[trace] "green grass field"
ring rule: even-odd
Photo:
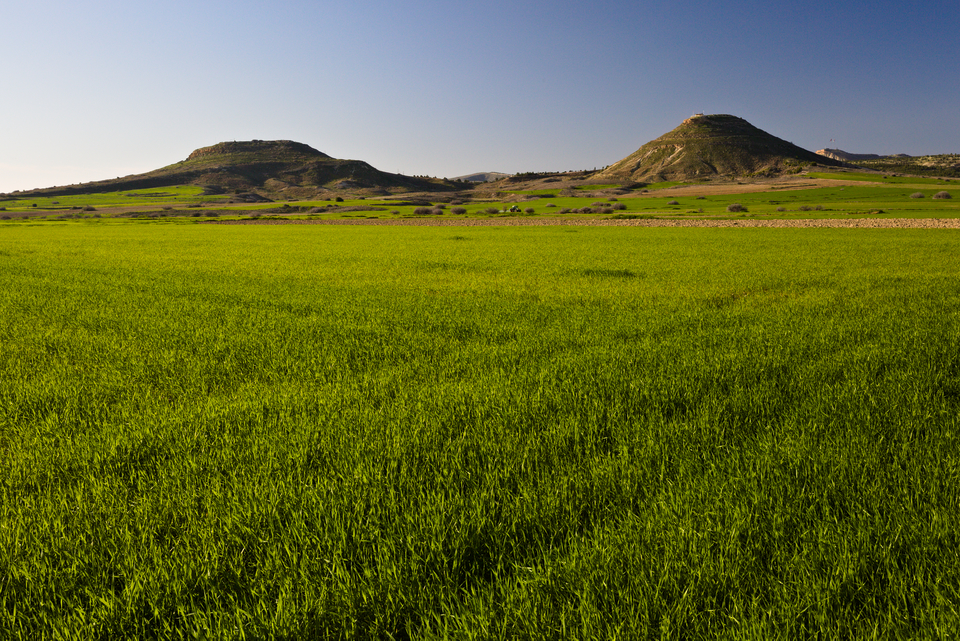
[[[960,232],[945,230],[228,226],[58,223],[0,225],[0,639],[174,638],[589,639],[951,638],[960,631],[960,289]]]
[[[202,196],[203,189],[198,186],[185,185],[160,188],[142,189],[91,194],[67,195],[54,197],[38,196],[19,197],[15,193],[0,201],[0,205],[11,211],[26,211],[33,209],[58,211],[78,207],[121,207],[145,205],[159,205],[205,202],[211,202],[226,198],[222,196]]]

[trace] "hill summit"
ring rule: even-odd
[[[331,157],[305,144],[287,140],[272,141],[255,140],[236,142],[224,142],[195,150],[188,156],[187,161],[221,158],[234,161],[244,158],[248,160],[263,160],[268,158],[279,159],[290,161],[298,157],[304,159],[329,158]]]
[[[683,121],[677,128],[642,146],[635,152],[597,174],[596,178],[644,181],[691,180],[715,176],[775,175],[789,169],[813,163],[835,166],[843,166],[842,162],[819,155],[776,137],[752,125],[744,119],[730,115],[704,115],[698,114]]]

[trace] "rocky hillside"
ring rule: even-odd
[[[769,175],[798,170],[804,166],[814,164],[842,166],[842,162],[821,156],[771,135],[755,127],[742,118],[730,115],[698,115],[684,121],[675,129],[644,145],[634,153],[598,173],[596,179],[644,181],[693,180],[714,177],[727,177]]]
[[[827,148],[816,151],[818,155],[845,162],[854,162],[868,160],[876,160],[882,158],[882,156],[875,154],[855,154],[843,151],[844,150]]]

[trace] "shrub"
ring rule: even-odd
[[[674,200],[667,202],[667,205],[679,205],[680,203],[678,201]]]
[[[739,203],[733,203],[728,205],[726,209],[729,212],[737,213],[738,212],[747,212],[748,208]]]
[[[612,214],[615,210],[611,207],[605,207],[601,209],[601,213],[608,214]]]
[[[589,214],[594,213],[592,208],[590,207],[583,207],[578,210],[579,213]]]
[[[781,212],[787,211],[786,210],[786,208],[782,206],[779,207],[778,206],[776,211]]]
[[[933,198],[936,199],[951,199],[952,197],[950,193],[946,191],[941,191],[934,194]]]
[[[571,209],[569,208],[563,208],[558,212],[561,214],[566,214],[571,213]]]
[[[433,211],[430,207],[418,207],[414,209],[414,214],[420,216],[431,215]]]
[[[696,199],[699,200],[705,199],[705,196],[701,195],[699,196],[697,196]]]
[[[822,211],[824,209],[822,205],[817,205],[814,209],[818,211]]]
[[[499,213],[499,209],[493,207],[489,207],[484,210],[487,214],[495,214]]]
[[[556,204],[554,203],[548,203],[544,206],[549,208],[556,207]]]
[[[452,214],[458,215],[462,215],[467,213],[467,212],[466,208],[462,207],[454,207],[450,210]]]
[[[608,197],[608,202],[616,202],[619,200],[615,197],[610,197],[609,199]]]
[[[617,202],[611,207],[615,210],[624,210],[627,208],[625,204],[621,202]]]
[[[920,192],[916,192],[912,194],[909,197],[915,199],[924,198],[924,194]]]
[[[603,207],[605,203],[597,201],[599,202],[595,202],[591,203],[591,207]]]
[[[531,214],[535,213],[535,212],[534,208],[526,208],[524,213]]]
[[[344,202],[344,200],[342,197],[338,196],[335,198],[335,202]]]
[[[444,209],[438,206],[433,208],[430,212],[433,215],[441,215],[444,213]]]
[[[439,203],[434,206],[435,209],[439,209],[442,210],[446,208],[446,205],[442,204],[443,203]]]
[[[83,208],[83,211],[87,211],[89,212],[96,211],[96,209],[92,206],[87,206]]]
[[[805,205],[799,207],[799,211],[804,211],[802,212],[810,211],[811,209],[811,207]]]

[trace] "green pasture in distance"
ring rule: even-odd
[[[749,209],[742,217],[785,217],[801,215],[805,217],[844,216],[859,212],[865,213],[880,210],[891,216],[924,216],[955,217],[960,215],[960,190],[945,190],[955,195],[952,199],[934,199],[933,195],[940,189],[900,188],[875,187],[834,187],[794,190],[760,191],[737,194],[686,196],[681,193],[668,197],[620,198],[627,207],[626,212],[656,213],[682,215],[728,215],[726,209],[731,203],[740,203]],[[911,198],[912,193],[922,192],[925,198]],[[808,211],[801,211],[800,207],[806,207]],[[783,206],[784,212],[776,211]],[[816,210],[817,205],[824,209]]]
[[[0,207],[5,207],[9,210],[23,210],[32,208],[59,210],[85,206],[102,207],[132,206],[156,204],[160,206],[170,203],[210,201],[227,198],[227,196],[202,196],[203,188],[198,186],[186,185],[115,192],[56,196],[50,197],[34,197],[20,198],[15,194],[8,194],[8,198],[0,199]]]
[[[616,196],[617,208],[613,215],[701,216],[748,218],[845,217],[852,215],[874,215],[916,217],[955,217],[960,214],[960,189],[948,184],[940,186],[878,185],[865,183],[859,186],[764,190],[740,194],[685,195],[681,189],[668,196],[655,196],[656,192],[640,195],[636,193]],[[201,202],[213,205],[222,217],[234,212],[239,216],[263,215],[292,217],[387,218],[418,216],[417,211],[423,205],[400,205],[405,200],[402,194],[391,200],[349,198],[339,202],[324,200],[246,204],[217,203],[229,196],[202,196],[199,186],[55,198],[22,200],[17,202],[1,201],[0,221],[17,223],[25,215],[35,218],[34,214],[46,215],[47,219],[100,217],[100,213],[84,214],[71,213],[69,209],[91,206],[97,209],[127,205],[147,206],[140,217],[149,217],[151,212],[167,217],[162,210],[167,207],[180,208]],[[566,215],[610,216],[601,209],[615,206],[610,197],[590,195],[587,191],[580,197],[557,196],[555,190],[539,190],[531,192],[515,191],[514,194],[548,196],[519,202],[492,201],[466,202],[460,205],[445,204],[442,216],[451,217],[453,207],[463,207],[467,217],[555,216]],[[364,207],[363,211],[343,212],[308,212],[309,207]],[[734,202],[748,207],[747,213],[731,214],[725,209]],[[938,190],[953,194],[953,199],[933,199]],[[201,210],[189,210],[189,219],[203,218],[206,214]],[[523,211],[519,214],[511,214],[504,211],[515,205]],[[590,214],[576,214],[584,206],[595,210]],[[176,211],[168,217],[185,217],[184,211]],[[910,198],[913,193],[921,193],[925,198]],[[560,214],[565,209],[572,212]]]
[[[839,173],[817,172],[808,172],[807,176],[812,178],[872,182],[887,184],[919,184],[946,185],[952,183],[956,183],[960,186],[960,180],[952,179],[932,178],[905,176],[894,176],[880,175],[868,173]]]
[[[960,284],[960,231],[933,230],[254,226],[51,224],[0,228],[0,638],[646,638],[652,630],[673,638],[951,638],[960,631]]]
[[[613,183],[609,184],[591,184],[574,186],[573,189],[580,191],[591,191],[609,189],[614,189],[620,187],[620,183]]]
[[[557,196],[561,190],[557,189],[542,189],[538,190],[507,190],[506,193],[533,195],[544,196],[542,195],[553,196]]]

